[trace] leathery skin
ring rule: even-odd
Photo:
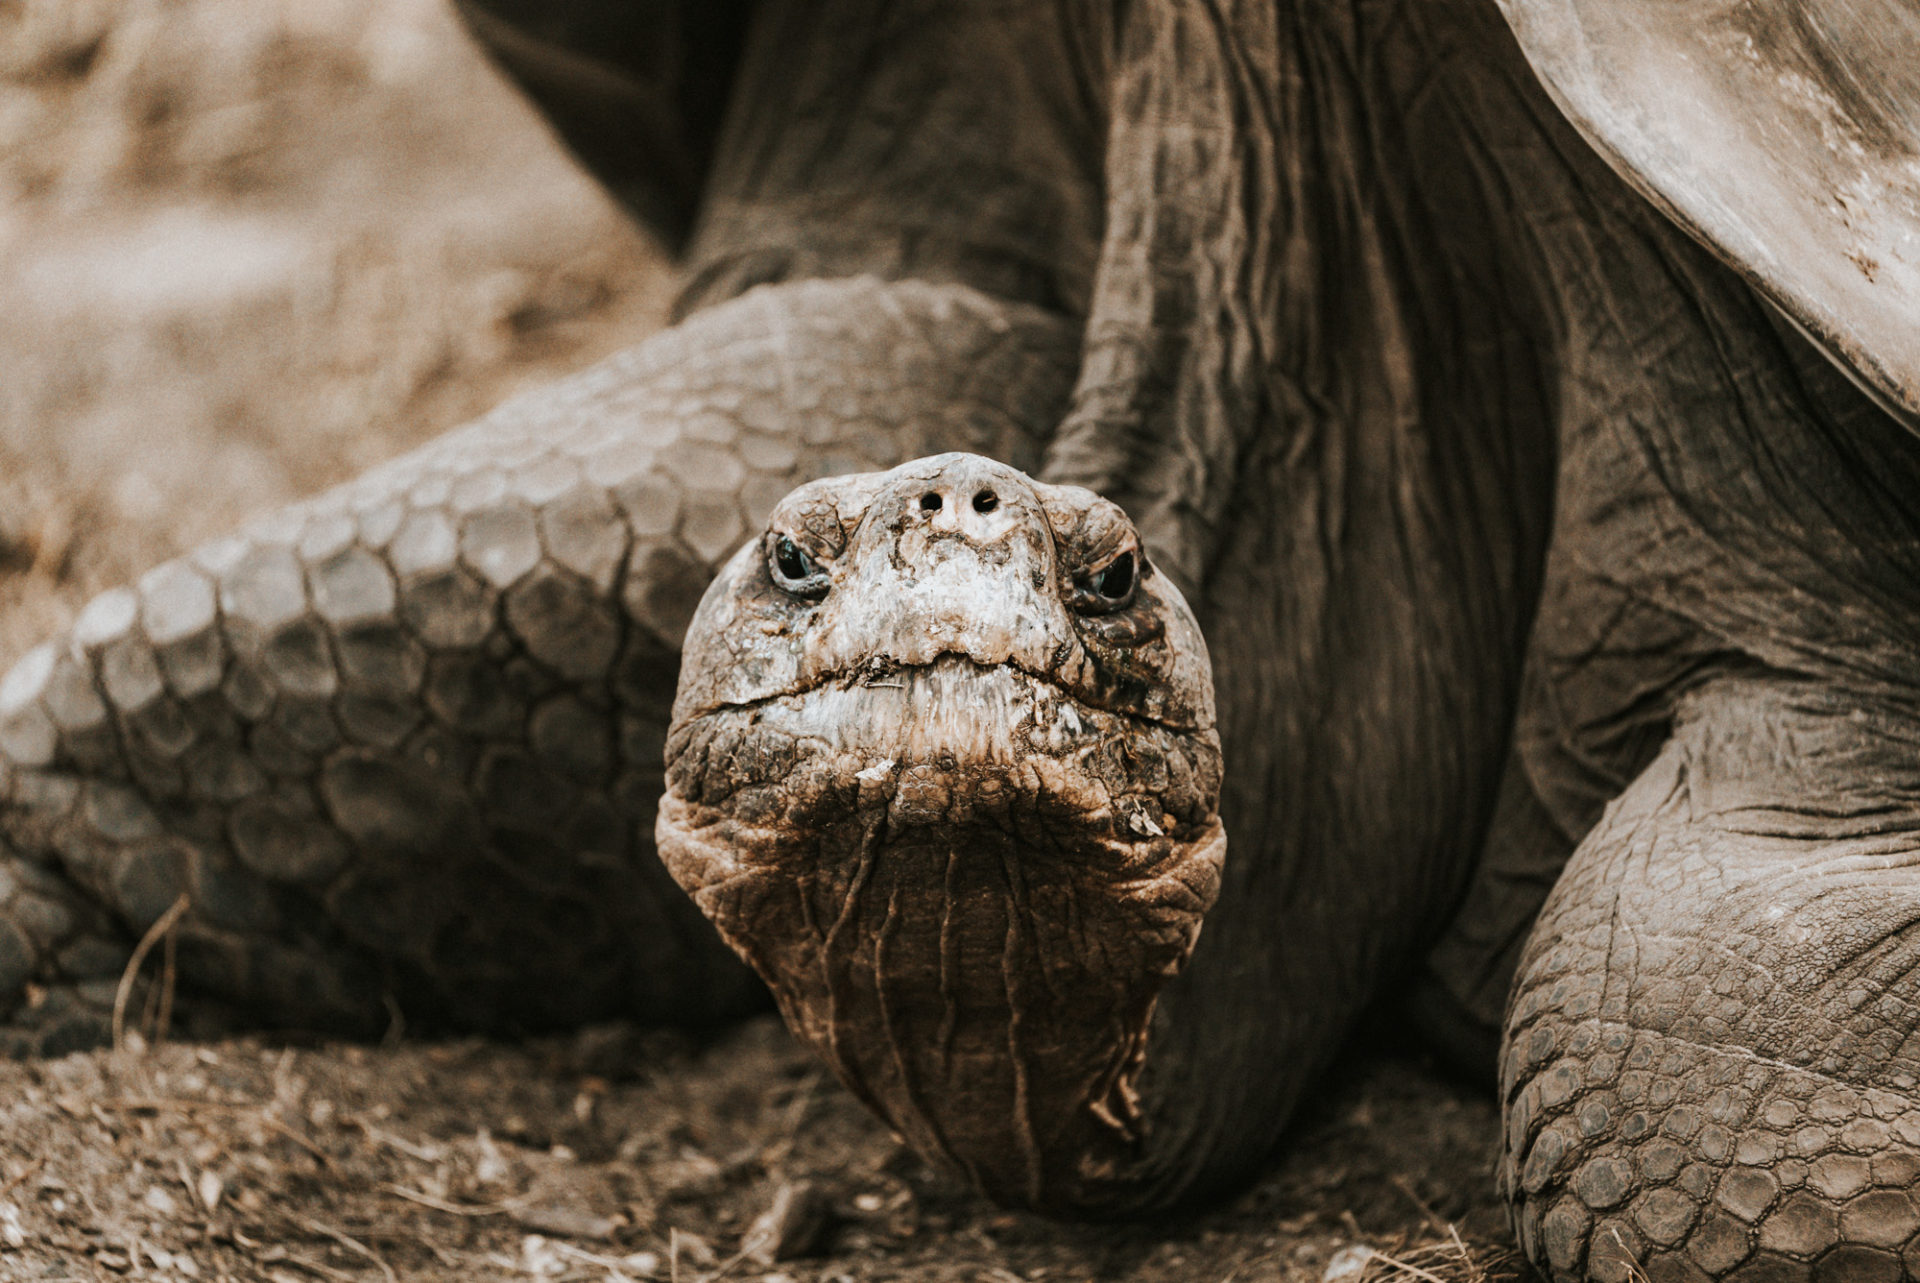
[[[1920,1271],[1920,1115],[1916,1009],[1908,981],[1920,951],[1913,925],[1920,920],[1920,718],[1888,714],[1869,698],[1812,685],[1731,678],[1714,681],[1683,700],[1672,739],[1584,841],[1547,906],[1517,978],[1502,1074],[1510,1149],[1501,1180],[1518,1204],[1522,1239],[1556,1278],[1627,1278],[1631,1258],[1654,1280],[1815,1278],[1875,1283]],[[1878,777],[1870,791],[1848,781]]]
[[[14,1012],[2,1050],[43,1051],[96,1040],[129,943],[185,892],[193,904],[180,929],[181,978],[274,1023],[377,1031],[398,1007],[413,1020],[495,1030],[572,1023],[601,1014],[711,1021],[755,1003],[757,988],[658,866],[651,833],[681,635],[714,568],[788,489],[820,472],[868,470],[934,450],[965,447],[1031,463],[1034,434],[1059,413],[1070,369],[1072,325],[1034,310],[986,303],[964,288],[851,280],[757,290],[322,496],[271,516],[88,604],[70,634],[23,657],[0,691],[0,1007]]]

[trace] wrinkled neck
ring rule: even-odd
[[[1146,1126],[1129,1195],[1145,1206],[1196,1196],[1259,1160],[1354,1019],[1447,915],[1473,863],[1498,779],[1544,552],[1554,466],[1553,325],[1532,244],[1513,238],[1515,197],[1488,165],[1487,113],[1510,113],[1528,125],[1546,108],[1492,6],[1140,2],[1130,6],[1110,115],[1107,224],[1073,408],[1042,466],[1045,480],[1083,484],[1122,503],[1158,564],[1187,586],[1214,656],[1227,775],[1221,810],[1230,843],[1220,898],[1188,969],[1162,996],[1141,1081]]]
[[[1072,316],[1084,315],[1100,231],[1099,143],[1110,16],[1101,0],[1057,0],[1013,5],[986,0],[767,0],[758,7],[702,202],[701,221],[688,252],[689,283],[680,305],[683,314],[771,281],[864,275],[963,284],[1004,300],[1031,303]]]

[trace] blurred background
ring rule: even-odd
[[[66,623],[88,596],[227,529],[247,515],[308,494],[477,414],[510,395],[635,341],[660,324],[673,287],[667,262],[563,153],[539,120],[486,64],[443,0],[0,0],[0,666]]]

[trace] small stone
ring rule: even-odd
[[[1350,1245],[1336,1252],[1330,1259],[1321,1277],[1322,1283],[1357,1283],[1364,1275],[1376,1254],[1372,1248],[1361,1245]]]
[[[512,1220],[521,1227],[563,1237],[599,1240],[610,1239],[623,1223],[620,1219],[591,1213],[562,1203],[514,1207],[509,1214]]]

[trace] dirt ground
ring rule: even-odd
[[[0,0],[0,666],[71,619],[88,597],[258,511],[319,489],[536,383],[635,341],[660,323],[673,275],[466,45],[440,0]],[[1263,1181],[1222,1208],[1166,1224],[1068,1228],[998,1211],[924,1168],[765,1019],[715,1039],[613,1026],[523,1046],[468,1042],[370,1047],[231,1040],[0,1065],[0,1279],[473,1280],[1081,1280],[1467,1280],[1516,1275],[1491,1175],[1499,1120],[1486,1094],[1451,1084],[1403,1054],[1355,1051]]]

